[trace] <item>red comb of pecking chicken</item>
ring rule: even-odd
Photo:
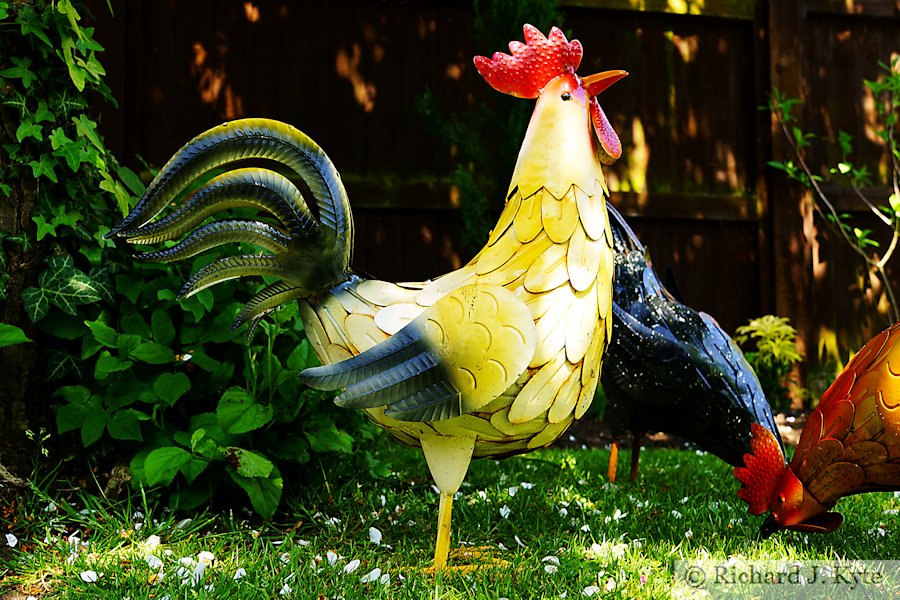
[[[768,510],[772,493],[786,467],[784,457],[780,447],[774,436],[769,430],[757,423],[753,423],[751,427],[752,435],[750,442],[751,453],[744,455],[745,467],[735,467],[734,472],[735,477],[743,484],[737,496],[749,504],[749,513],[755,515],[761,514]]]
[[[569,42],[563,32],[555,26],[551,28],[549,36],[545,37],[538,29],[526,23],[523,28],[525,43],[514,41],[509,43],[510,55],[499,52],[494,53],[491,59],[477,55],[473,60],[478,71],[492,87],[498,91],[522,98],[536,98],[542,89],[548,82],[568,69],[575,70],[581,62],[583,51],[580,41],[574,40]]]

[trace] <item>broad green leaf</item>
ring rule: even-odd
[[[192,455],[181,447],[170,446],[156,449],[149,453],[144,462],[144,472],[146,480],[149,485],[155,485],[159,484],[168,485],[173,479],[178,472],[181,466],[191,460]]]
[[[188,483],[192,483],[209,465],[209,461],[202,458],[193,457],[181,466],[181,471]]]
[[[61,127],[55,129],[49,137],[55,155],[64,159],[73,173],[77,171],[81,164],[83,155],[83,142],[69,139]]]
[[[133,365],[132,361],[124,361],[116,357],[111,355],[108,351],[104,350],[100,354],[95,365],[95,377],[98,381],[104,379],[113,373],[120,372],[128,369]]]
[[[26,336],[23,330],[16,326],[5,323],[0,323],[0,348],[13,345],[33,341]]]
[[[166,310],[161,309],[157,309],[152,313],[151,320],[151,325],[154,340],[160,344],[169,345],[174,341],[175,335],[175,328],[171,318]]]
[[[154,393],[164,402],[170,406],[174,405],[191,387],[190,379],[183,373],[162,373],[155,380],[153,386]]]
[[[91,398],[91,392],[85,386],[62,386],[64,387],[57,388],[53,395],[55,396],[59,396],[72,403],[83,405]]]
[[[237,473],[245,477],[258,477],[263,478],[268,477],[274,467],[272,462],[260,454],[244,449],[232,446],[225,449],[224,453],[226,462],[235,467]]]
[[[253,477],[245,477],[236,472],[229,470],[229,474],[232,478],[247,494],[254,509],[264,518],[271,518],[278,506],[282,494],[283,482],[278,470],[274,469],[269,478]]]
[[[102,345],[109,348],[117,348],[118,333],[112,328],[98,319],[95,321],[84,321],[84,324],[88,326],[94,338]]]
[[[84,420],[84,410],[82,406],[72,403],[60,406],[57,410],[56,420],[57,424],[57,429],[60,434],[80,428]]]
[[[61,49],[57,50],[57,53],[60,54],[67,66],[70,78],[78,91],[83,93],[86,81],[84,72],[76,63],[73,55],[75,51],[75,45],[70,36],[62,36]]]
[[[297,345],[288,357],[286,364],[288,369],[297,373],[318,363],[311,352],[311,346],[308,339],[304,338],[301,343]]]
[[[45,31],[45,26],[43,21],[34,11],[31,6],[24,4],[19,10],[17,21],[21,27],[21,34],[24,36],[33,35],[42,41],[47,47],[52,47],[53,45]]]
[[[126,409],[115,412],[109,419],[107,426],[110,436],[115,439],[124,440],[143,440],[140,429],[141,413],[132,409]]]
[[[33,81],[37,78],[37,74],[30,70],[31,60],[29,57],[22,57],[12,56],[8,58],[16,66],[0,71],[0,77],[13,78],[18,78],[22,80],[23,87],[28,89]]]
[[[169,347],[153,342],[146,342],[139,345],[130,352],[130,356],[138,360],[152,364],[166,364],[174,361],[174,353]]]
[[[55,121],[56,117],[54,113],[48,109],[47,104],[44,100],[38,102],[38,106],[32,116],[35,123],[45,122],[51,122]]]
[[[109,414],[98,406],[96,410],[85,411],[84,420],[81,427],[81,436],[84,447],[88,447],[97,441],[101,436],[107,425]]]
[[[337,429],[333,421],[325,417],[319,417],[311,420],[305,427],[304,434],[309,442],[313,451],[318,452],[335,452],[348,453],[352,452],[352,445],[353,441],[352,437],[345,432]]]
[[[149,339],[153,336],[152,331],[142,314],[136,312],[122,316],[121,321],[121,330],[129,333],[144,339]]]
[[[118,335],[117,344],[117,349],[118,347],[120,357],[124,359],[130,358],[134,349],[141,345],[144,341],[140,335],[123,333]]]
[[[116,171],[116,173],[131,193],[137,196],[141,196],[144,192],[146,188],[138,175],[132,170],[123,166],[119,166]]]
[[[54,183],[58,183],[58,179],[54,169],[58,163],[54,157],[48,154],[42,154],[39,161],[33,160],[27,164],[32,168],[33,177],[38,180],[41,176],[45,177]]]
[[[255,430],[269,423],[273,417],[273,409],[271,405],[258,404],[250,393],[240,387],[232,387],[223,394],[218,404],[217,413],[219,424],[227,433],[235,434],[244,433]]]

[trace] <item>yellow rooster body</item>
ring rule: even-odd
[[[285,125],[259,120],[233,126],[240,134],[217,128],[190,141],[160,172],[161,184],[149,188],[147,196],[112,234],[143,242],[174,238],[213,212],[197,199],[180,213],[196,213],[188,226],[172,224],[187,219],[179,213],[146,225],[166,205],[165,189],[191,181],[207,169],[248,157],[247,147],[258,148],[254,156],[271,160],[299,153],[291,165],[306,180],[320,208],[318,223],[297,192],[276,192],[285,201],[253,200],[257,206],[277,216],[284,226],[277,232],[260,222],[219,221],[202,227],[212,231],[149,257],[160,260],[180,258],[227,241],[249,241],[275,252],[274,256],[224,258],[192,277],[182,294],[190,294],[233,276],[261,274],[283,278],[253,298],[238,319],[252,324],[283,301],[297,299],[309,339],[323,366],[305,370],[301,380],[315,388],[341,390],[335,401],[341,406],[365,409],[371,419],[404,444],[421,446],[441,495],[435,569],[445,568],[448,554],[451,506],[472,457],[501,456],[525,452],[553,443],[591,404],[611,329],[613,242],[605,206],[606,187],[600,165],[618,158],[620,145],[595,96],[626,73],[610,71],[582,79],[575,74],[583,50],[554,27],[548,37],[526,24],[525,43],[511,42],[511,54],[475,59],[479,71],[496,90],[537,100],[501,215],[484,248],[465,267],[428,282],[398,284],[361,278],[349,271],[346,238],[352,238],[352,222],[342,185],[327,157],[306,137]],[[267,195],[276,176],[269,177],[249,195]],[[230,208],[249,205],[233,199],[221,202]],[[201,188],[193,197],[216,195]]]

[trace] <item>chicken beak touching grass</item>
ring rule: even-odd
[[[763,536],[785,529],[807,532],[831,532],[842,524],[843,518],[839,513],[830,511],[842,497],[865,492],[900,490],[900,323],[896,323],[869,341],[849,362],[843,371],[823,395],[817,407],[808,417],[790,464],[785,467],[784,458],[770,431],[757,424],[753,424],[752,451],[744,457],[745,466],[735,468],[734,474],[742,484],[738,496],[749,503],[750,514],[771,513],[760,529]]]

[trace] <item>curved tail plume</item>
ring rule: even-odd
[[[138,255],[144,259],[165,262],[180,260],[232,242],[255,245],[272,254],[231,256],[219,259],[193,275],[180,293],[187,297],[219,282],[243,276],[273,276],[280,279],[253,296],[237,317],[234,328],[248,321],[252,328],[266,314],[287,301],[316,294],[338,282],[347,272],[352,252],[353,230],[349,201],[337,170],[322,149],[305,134],[286,124],[266,119],[243,119],[222,124],[199,135],[182,147],[159,172],[137,205],[106,237],[122,237],[132,244],[155,244],[181,238],[173,247]],[[208,218],[233,209],[252,209],[264,214],[268,221],[228,218],[206,222]],[[300,178],[310,191],[318,215],[314,215],[291,176]],[[153,219],[200,182],[199,186],[182,204],[158,220]],[[266,164],[259,166],[242,166],[250,161]]]

